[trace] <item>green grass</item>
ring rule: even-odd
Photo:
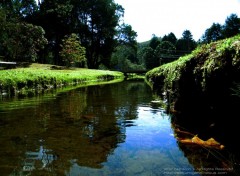
[[[240,63],[240,35],[236,35],[236,36],[208,44],[202,45],[195,49],[191,54],[181,57],[177,60],[170,63],[165,64],[153,69],[146,73],[146,78],[151,86],[155,81],[160,79],[164,82],[164,86],[171,89],[173,83],[180,79],[182,73],[189,69],[196,75],[199,74],[202,76],[202,85],[205,86],[205,78],[210,76],[212,74],[218,69],[223,68],[226,64],[228,62],[232,62],[232,67],[237,67]],[[232,59],[231,61],[228,59]]]
[[[86,82],[90,82],[103,81],[117,79],[123,79],[124,77],[122,73],[113,71],[103,70],[98,70],[81,68],[63,69],[65,68],[55,67],[59,69],[53,69],[52,65],[42,64],[32,64],[27,68],[19,68],[7,70],[0,70],[0,91],[5,91],[11,93],[22,92],[32,90],[38,90],[54,88],[70,85],[74,85],[85,84]]]

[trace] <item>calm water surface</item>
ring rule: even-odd
[[[154,100],[150,87],[142,81],[138,82],[125,82],[95,86],[83,87],[60,93],[53,93],[41,96],[11,100],[0,100],[0,167],[1,175],[42,175],[99,176],[120,176],[139,175],[150,176],[173,175],[198,175],[183,152],[180,148],[174,136],[169,117],[160,106],[152,106],[151,101]]]

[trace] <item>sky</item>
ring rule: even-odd
[[[172,32],[173,32],[178,39],[182,37],[183,30],[189,30],[193,36],[194,40],[197,41],[201,38],[207,28],[210,28],[213,23],[218,23],[222,25],[224,24],[227,17],[234,13],[240,18],[240,0],[115,0],[115,3],[122,5],[125,10],[124,17],[123,21],[127,24],[132,26],[133,30],[137,32],[137,41],[142,42],[150,40],[154,34],[158,37],[162,37]]]

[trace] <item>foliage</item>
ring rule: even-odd
[[[141,43],[138,46],[138,54],[137,56],[140,64],[144,63],[147,70],[156,67],[165,63],[171,62],[188,53],[189,53],[196,47],[197,43],[193,40],[191,32],[189,30],[185,30],[183,33],[183,37],[179,39],[177,39],[175,35],[172,32],[162,38],[158,37],[155,35],[153,35],[152,39],[149,41]]]
[[[222,27],[223,28],[219,23],[213,23],[211,27],[207,29],[202,37],[202,39],[204,43],[208,43],[213,42],[219,40],[223,38],[222,29],[223,31]]]
[[[235,14],[231,14],[230,17],[229,15],[225,21],[224,29],[223,30],[224,38],[228,38],[236,35],[240,33],[240,18],[237,18],[239,17]]]
[[[188,92],[188,94],[193,95],[191,92],[199,91],[205,94],[213,96],[219,96],[218,92],[219,93],[223,94],[224,91],[226,94],[230,93],[231,86],[233,86],[234,82],[239,82],[239,77],[238,77],[240,70],[240,35],[208,44],[202,46],[197,48],[190,54],[186,56],[182,57],[175,61],[161,66],[153,69],[146,74],[146,78],[153,87],[169,92],[172,97],[174,98],[182,96],[181,92]]]
[[[174,33],[170,32],[168,35],[164,35],[162,39],[162,41],[166,41],[171,42],[175,47],[177,40],[177,39]]]
[[[155,35],[153,35],[150,41],[149,46],[150,47],[154,50],[155,50],[160,43],[160,42],[159,38]]]
[[[137,34],[132,28],[132,26],[124,23],[120,26],[118,40],[120,45],[125,45],[129,46],[134,49],[136,50],[137,45],[137,41],[136,40]]]
[[[44,36],[44,32],[43,28],[39,26],[35,26],[31,24],[25,23],[7,23],[6,21],[5,25],[5,29],[3,33],[4,33],[5,39],[3,43],[2,44],[2,48],[3,46],[4,50],[3,54],[7,60],[21,62],[29,62],[36,61],[38,54],[37,52],[44,47],[47,43],[47,41]]]
[[[160,38],[155,35],[148,41],[138,44],[136,40],[137,34],[132,28],[131,25],[125,24],[122,18],[124,15],[124,8],[112,0],[96,0],[92,1],[78,0],[50,0],[40,1],[37,5],[35,0],[10,0],[0,2],[0,21],[2,25],[0,27],[0,56],[4,56],[7,60],[17,60],[36,61],[44,63],[52,63],[62,65],[64,61],[60,55],[62,41],[66,35],[70,36],[73,32],[78,35],[81,44],[86,50],[86,55],[87,63],[89,68],[97,68],[102,65],[107,68],[111,67],[115,59],[111,56],[119,45],[123,45],[131,48],[128,56],[121,58],[114,54],[114,57],[120,59],[122,63],[128,63],[135,64],[152,68],[159,65],[159,58],[163,59],[162,63],[167,63],[179,57],[189,53],[196,48],[197,44],[193,39],[190,30],[185,30],[182,37],[178,40],[172,32]],[[206,30],[205,34],[201,42],[206,43],[235,35],[239,33],[239,19],[236,14],[231,14],[226,20],[224,25],[215,24]],[[170,42],[172,46],[168,45],[167,54],[159,51],[161,42]],[[24,27],[28,26],[33,29],[38,30],[39,32],[32,32]],[[151,47],[153,53],[149,53],[147,47]],[[31,39],[25,43],[26,38]],[[48,44],[45,46],[47,38]],[[31,41],[39,41],[34,43]],[[129,60],[125,62],[124,59]],[[151,67],[149,64],[152,62]],[[43,33],[40,35],[40,31]]]
[[[66,64],[69,68],[73,63],[80,62],[83,67],[85,67],[86,63],[86,58],[85,56],[86,52],[84,47],[82,47],[79,41],[79,39],[76,34],[71,34],[69,37],[67,36],[62,40],[63,44],[61,45],[62,49],[60,52],[60,54],[63,59],[66,63]]]
[[[216,41],[227,38],[232,37],[240,33],[240,20],[236,14],[231,14],[226,18],[225,23],[226,24],[222,25],[218,23],[213,23],[211,27],[207,29],[206,30],[204,34],[201,39],[202,41],[202,43],[209,43],[215,41]]]
[[[157,47],[155,50],[155,55],[159,56],[160,57],[168,57],[175,54],[176,53],[176,49],[175,44],[174,46],[171,42],[167,41],[162,41]]]
[[[117,44],[117,32],[116,28],[118,25],[119,20],[123,13],[123,8],[112,0],[108,0],[104,1],[100,0],[92,1],[87,1],[83,0],[77,1],[73,0],[63,1],[54,1],[50,0],[48,1],[43,1],[40,5],[40,11],[39,16],[41,24],[46,31],[47,37],[50,42],[49,48],[51,48],[55,51],[54,53],[55,63],[61,63],[58,56],[60,48],[61,39],[66,35],[68,35],[72,33],[76,33],[79,37],[82,45],[86,48],[86,56],[89,69],[90,68],[97,68],[101,64],[108,65],[110,57],[114,49]]]
[[[36,10],[37,12],[37,5],[35,0],[2,0],[4,1],[0,2],[0,10],[1,8],[6,10],[7,18],[9,18],[11,20],[19,19],[23,19],[27,17],[28,16],[33,15]]]
[[[238,96],[240,99],[240,83],[234,83],[232,89],[233,95]]]
[[[108,71],[88,69],[75,69],[71,70],[62,68],[62,69],[53,70],[56,66],[49,65],[43,64],[33,64],[28,68],[20,68],[9,70],[0,70],[1,77],[0,78],[0,92],[5,91],[9,93],[14,93],[18,91],[27,90],[32,90],[30,89],[39,90],[53,88],[74,84],[80,84],[88,81],[92,81],[106,80],[110,78],[113,79],[123,79],[123,74],[119,72]]]
[[[160,62],[159,64],[159,58],[155,57],[154,51],[155,50],[150,47],[146,47],[144,50],[143,55],[142,57],[145,63],[145,66],[147,70],[151,69],[155,67],[159,66]]]
[[[176,44],[176,49],[181,52],[177,53],[179,54],[183,54],[183,50],[185,54],[189,54],[191,51],[195,49],[197,45],[193,38],[193,37],[190,31],[189,30],[185,30],[182,35],[182,38],[179,39]]]
[[[144,66],[138,63],[136,50],[130,46],[123,45],[118,47],[117,47],[115,52],[113,54],[111,60],[111,65],[110,63],[111,68],[115,69],[116,70],[122,71],[139,70],[144,70],[145,68]]]

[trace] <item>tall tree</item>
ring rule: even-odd
[[[83,0],[46,0],[41,3],[40,7],[40,11],[42,15],[41,21],[46,32],[51,45],[50,47],[54,48],[55,58],[56,62],[59,61],[58,53],[59,53],[61,39],[66,35],[72,33],[76,33],[80,38],[82,44],[86,49],[86,54],[89,68],[97,68],[102,63],[106,65],[108,64],[111,55],[117,43],[115,36],[116,36],[117,32],[116,28],[118,24],[120,18],[123,12],[123,8],[112,0],[93,0],[89,1]]]
[[[30,24],[24,21],[25,17],[26,17],[34,12],[36,5],[35,1],[31,0],[7,0],[0,3],[0,20],[1,24],[0,31],[0,55],[4,56],[5,60],[14,61],[36,61],[38,54],[39,50],[41,50],[47,42],[46,38],[44,36],[45,32],[42,27]]]
[[[240,18],[237,18],[239,17],[235,14],[231,14],[230,17],[229,15],[225,21],[224,30],[223,28],[224,37],[226,38],[231,37],[240,33]]]
[[[122,10],[122,7],[114,3],[114,1],[110,0],[94,0],[96,1],[91,1],[90,6],[90,22],[88,26],[90,33],[89,43],[91,44],[88,50],[88,63],[90,68],[98,68],[98,67],[102,62],[104,65],[108,65],[111,55],[117,43],[117,42],[114,38],[117,34],[116,28],[118,24],[119,20],[119,12],[123,11]]]
[[[7,23],[6,28],[7,32],[6,33],[6,39],[4,42],[3,47],[5,50],[5,55],[6,59],[12,61],[29,62],[36,61],[37,59],[38,54],[37,52],[41,49],[47,44],[47,40],[44,36],[44,31],[42,27],[26,23]]]
[[[0,2],[0,7],[2,7],[6,10],[7,10],[8,17],[9,19],[18,18],[22,19],[28,17],[26,16],[34,15],[32,14],[38,10],[37,5],[35,0],[2,0],[4,1]]]
[[[159,66],[159,58],[156,57],[154,53],[154,50],[150,47],[146,47],[143,52],[143,60],[145,61],[145,65],[146,69],[151,69],[156,67]]]
[[[176,45],[177,39],[174,33],[170,32],[172,33],[167,34],[169,35],[164,35],[162,39],[162,41],[168,41],[172,43],[174,45]]]
[[[223,38],[223,31],[222,26],[218,23],[213,23],[211,27],[207,29],[206,30],[203,36],[202,37],[202,42],[204,43],[208,43],[219,40]]]
[[[176,49],[175,44],[174,46],[171,42],[167,41],[162,41],[157,47],[155,50],[155,55],[161,62],[161,64],[166,63],[172,61],[177,58],[176,57],[175,55],[176,53]]]
[[[193,38],[193,37],[190,31],[189,30],[185,30],[182,35],[182,39],[181,37],[177,42],[176,46],[177,50],[177,54],[181,55],[190,53],[191,51],[195,49],[197,45]]]
[[[70,0],[44,0],[40,5],[40,11],[37,17],[36,18],[35,23],[42,26],[46,32],[46,36],[49,42],[48,46],[46,51],[50,52],[53,56],[54,60],[53,63],[56,64],[63,64],[62,60],[60,60],[59,53],[61,48],[60,46],[61,42],[65,35],[73,33],[69,30],[70,26],[70,19],[73,7],[73,5],[71,5]],[[44,54],[49,56],[49,53]]]
[[[137,39],[136,41],[137,34],[132,28],[132,26],[127,24],[123,23],[120,27],[118,31],[118,40],[120,45],[126,45],[131,47],[135,49],[136,49],[137,45]]]
[[[160,42],[159,38],[155,35],[153,33],[153,35],[150,41],[149,46],[150,47],[154,50],[155,50],[160,43]]]

